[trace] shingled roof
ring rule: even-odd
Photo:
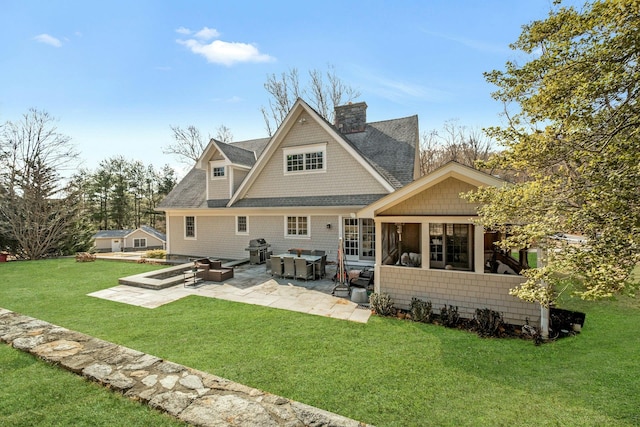
[[[334,126],[327,122],[336,132],[372,166],[393,188],[398,189],[413,181],[416,147],[418,143],[418,117],[414,115],[410,117],[367,123],[363,132],[343,134]],[[159,205],[158,209],[203,208],[223,208],[228,203],[228,199],[212,200],[206,201],[206,171],[193,168]],[[332,206],[368,204],[385,195],[381,194],[358,198],[351,196],[351,200],[326,199],[326,197],[294,198],[297,200],[255,199],[239,200],[234,207],[255,207],[288,206],[292,202],[296,206]],[[232,163],[251,167],[270,141],[270,137],[234,142],[229,144],[216,141],[217,146]]]
[[[206,195],[206,171],[198,169],[194,167],[187,174],[172,190],[157,207],[158,209],[173,208],[207,208]]]
[[[237,165],[241,165],[250,167],[254,165],[257,157],[255,152],[241,147],[240,146],[216,141],[216,145],[228,160],[232,163]]]
[[[385,177],[394,188],[399,188],[413,181],[414,171],[414,156],[418,139],[418,117],[414,115],[409,117],[371,123],[367,123],[364,132],[351,133],[344,136],[381,175]]]

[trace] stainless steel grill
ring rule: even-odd
[[[249,245],[245,250],[250,252],[250,264],[263,264],[272,253],[269,249],[271,245],[267,243],[264,238],[259,238],[250,240]]]

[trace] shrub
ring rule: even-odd
[[[440,314],[440,318],[442,323],[445,327],[453,328],[457,326],[459,322],[460,318],[458,312],[458,306],[454,306],[446,305],[441,308]]]
[[[420,322],[430,322],[432,319],[432,303],[429,301],[424,301],[414,297],[411,302],[411,317],[413,321]]]
[[[166,257],[166,252],[167,251],[158,249],[159,250],[152,250],[146,251],[145,256],[145,258],[160,259],[165,259]]]
[[[384,293],[375,293],[375,292],[370,295],[370,304],[375,313],[382,316],[389,316],[394,313],[393,302],[391,298],[388,294]]]
[[[497,337],[500,335],[500,331],[504,324],[501,314],[488,308],[476,309],[474,319],[476,330],[479,336],[484,337]]]

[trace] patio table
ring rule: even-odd
[[[283,254],[276,255],[281,258],[287,257],[296,258],[301,258],[306,260],[308,265],[310,263],[312,264],[314,281],[316,276],[315,271],[316,263],[320,261],[323,257],[318,255],[302,254],[299,257],[295,254],[287,253],[283,253]]]

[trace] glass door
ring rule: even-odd
[[[357,260],[359,257],[359,231],[358,220],[355,218],[344,218],[343,233],[344,247],[345,255],[346,259]]]

